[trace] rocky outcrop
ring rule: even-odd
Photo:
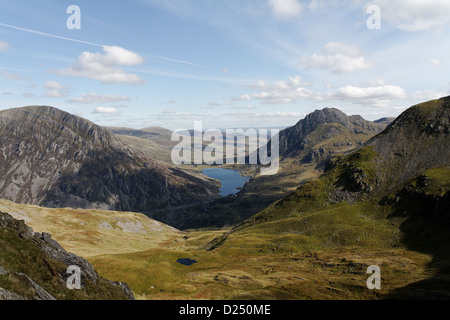
[[[84,259],[74,254],[66,252],[48,233],[35,233],[23,221],[19,221],[4,213],[0,213],[0,241],[2,248],[0,255],[0,300],[18,300],[22,299],[39,300],[72,299],[110,299],[133,300],[135,296],[126,283],[111,281],[100,277],[91,264]],[[82,287],[78,290],[70,290],[66,284],[71,274],[66,271],[71,266],[77,266],[81,272],[80,283]]]

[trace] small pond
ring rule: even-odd
[[[188,266],[192,265],[197,262],[196,260],[192,260],[189,258],[181,258],[177,260],[177,263],[179,263],[183,265]]]

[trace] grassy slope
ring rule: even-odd
[[[26,222],[36,232],[44,232],[52,234],[53,238],[58,242],[68,251],[87,258],[101,254],[106,252],[112,254],[132,252],[157,247],[162,243],[183,238],[183,234],[177,230],[153,220],[139,213],[92,210],[51,209],[28,205],[21,205],[5,200],[0,200],[0,210],[9,214],[15,218]]]
[[[93,280],[83,279],[83,290],[69,290],[59,278],[62,275],[66,273],[67,267],[66,263],[55,260],[46,255],[34,241],[24,237],[18,230],[11,228],[0,228],[0,266],[9,273],[0,275],[0,287],[28,299],[32,300],[36,299],[37,294],[34,288],[29,283],[29,278],[58,300],[120,300],[125,299],[124,293],[118,286],[112,285],[109,281],[99,277],[94,284]],[[5,215],[1,211],[0,216]]]
[[[93,257],[91,261],[103,276],[128,282],[139,299],[375,299],[405,285],[431,277],[432,273],[426,267],[431,260],[429,255],[417,253],[399,245],[399,231],[394,225],[365,216],[363,206],[357,213],[348,206],[343,206],[303,217],[297,216],[281,222],[270,222],[249,228],[244,231],[232,234],[222,246],[213,251],[206,251],[201,248],[209,240],[220,235],[221,231],[192,232],[186,241],[170,244],[162,248],[126,254]],[[365,283],[368,277],[365,273],[368,266],[373,264],[381,266],[383,271],[383,288],[379,293],[367,290]],[[191,258],[199,262],[191,266],[183,266],[176,263],[177,258]]]
[[[127,282],[135,293],[138,299],[377,299],[379,295],[413,282],[426,279],[432,275],[426,266],[432,260],[429,255],[418,253],[399,246],[399,232],[395,225],[377,218],[379,212],[374,216],[365,213],[371,208],[370,204],[361,204],[355,212],[351,206],[342,204],[327,208],[317,213],[295,213],[289,219],[256,225],[231,235],[226,243],[214,251],[203,250],[204,245],[227,230],[207,231],[195,231],[184,234],[170,231],[147,236],[111,230],[98,229],[98,224],[105,221],[104,213],[87,211],[74,213],[70,211],[48,212],[44,209],[31,206],[17,205],[2,201],[2,211],[6,207],[25,218],[34,217],[28,223],[43,231],[53,231],[53,237],[65,247],[87,258],[103,277]],[[365,286],[367,265],[380,264],[383,269],[383,290],[377,293],[367,290]],[[74,233],[70,238],[66,236],[77,221],[86,223],[86,231],[96,229],[104,237],[104,241],[91,241],[98,238]],[[199,262],[191,266],[184,266],[175,262],[179,258],[191,258]],[[108,221],[112,224],[114,218]],[[130,218],[126,212],[125,217]]]

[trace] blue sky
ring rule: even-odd
[[[336,106],[348,114],[358,114],[370,120],[397,115],[413,104],[450,94],[449,68],[450,64],[450,1],[445,0],[292,0],[158,0],[102,1],[1,0],[0,27],[0,109],[33,105],[50,105],[81,116],[101,125],[141,128],[151,126],[161,126],[173,129],[193,127],[194,121],[203,121],[205,128],[283,127],[293,125],[312,110]],[[81,30],[68,30],[66,22],[70,15],[66,11],[71,4],[81,8]],[[381,29],[368,29],[367,20],[372,16],[367,11],[368,5],[375,5],[380,9]]]

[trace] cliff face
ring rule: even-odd
[[[373,161],[379,188],[383,188],[387,191],[391,191],[401,186],[406,182],[426,170],[448,165],[450,161],[450,97],[430,101],[411,107],[400,116],[383,132],[366,143],[366,147],[372,147],[377,156]]]
[[[76,300],[80,299],[87,300],[134,300],[134,295],[128,285],[124,283],[107,280],[99,276],[92,265],[82,258],[66,251],[48,234],[34,233],[24,222],[13,219],[10,215],[0,212],[0,245],[2,249],[0,253],[0,300]],[[69,266],[77,266],[81,272],[81,290],[70,290],[66,284],[71,274],[67,272]]]
[[[84,119],[51,107],[37,106],[17,109],[12,109],[0,112],[0,183],[0,197],[20,203],[34,204],[52,207],[70,207],[111,209],[115,210],[146,211],[171,206],[193,203],[207,199],[211,194],[210,187],[206,182],[181,171],[162,164],[126,145],[113,133]]]

